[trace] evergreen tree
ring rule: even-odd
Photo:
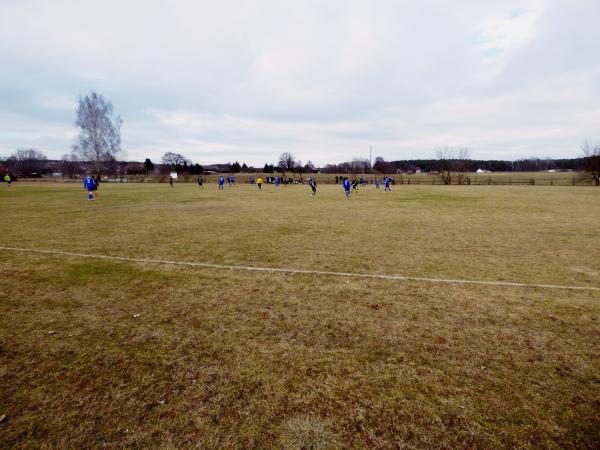
[[[146,158],[144,164],[144,169],[147,176],[148,174],[148,173],[154,170],[154,165],[149,158]]]

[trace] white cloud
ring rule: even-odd
[[[486,55],[493,55],[494,59],[499,54],[501,54],[515,47],[523,44],[534,37],[536,32],[536,24],[543,13],[543,7],[539,6],[535,9],[521,10],[515,11],[505,17],[493,17],[485,20],[481,26],[480,37],[482,51]]]

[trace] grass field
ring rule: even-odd
[[[600,295],[599,291],[454,284],[208,268],[0,250],[0,418],[0,448],[156,447],[173,448],[598,448],[600,444]],[[0,189],[1,226],[0,246],[149,259],[310,270],[576,286],[600,288],[600,189],[588,187],[446,186],[395,186],[392,193],[376,192],[372,185],[346,200],[338,186],[320,186],[317,198],[310,198],[307,186],[264,187],[263,192],[244,184],[218,192],[215,186],[148,184],[102,185],[98,201],[88,202],[79,184],[20,182]]]

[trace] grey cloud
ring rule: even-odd
[[[600,35],[594,19],[600,15],[600,4],[590,0],[570,2],[563,0],[420,2],[350,0],[285,2],[269,0],[259,2],[121,1],[26,0],[0,2],[0,125],[0,153],[6,153],[28,142],[47,150],[50,156],[60,156],[72,142],[74,112],[67,107],[81,95],[95,89],[110,99],[124,119],[123,145],[130,159],[158,158],[167,150],[177,150],[204,163],[237,159],[262,165],[286,149],[319,164],[366,154],[370,145],[387,158],[432,157],[436,145],[471,145],[475,157],[576,156],[582,139],[599,139],[597,123],[600,95],[598,46]]]

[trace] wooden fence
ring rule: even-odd
[[[521,186],[525,185],[534,186],[591,186],[595,184],[593,180],[574,172],[550,174],[546,172],[508,173],[501,173],[479,174],[470,173],[465,176],[461,184],[466,185],[510,185]],[[401,174],[379,175],[370,174],[360,175],[337,174],[338,182],[341,182],[341,177],[346,176],[351,179],[364,177],[369,184],[374,184],[377,177],[381,180],[386,176],[391,177],[395,185],[442,185],[446,184],[439,175],[423,174]],[[152,175],[148,176],[136,175],[102,177],[102,182],[115,183],[169,183],[169,175]],[[42,178],[22,178],[21,181],[36,182],[82,182],[81,178],[55,177],[44,177]],[[251,177],[256,178],[260,175],[264,179],[274,174],[257,174],[239,173],[234,175],[236,183],[248,184]],[[336,174],[326,174],[320,173],[309,175],[316,178],[319,184],[336,184]],[[198,175],[179,175],[175,183],[197,183]],[[202,175],[204,183],[216,183],[220,174]],[[288,177],[297,182],[305,182],[309,176],[294,174]],[[452,180],[452,185],[459,184],[455,175]],[[222,174],[226,179],[231,174]]]

